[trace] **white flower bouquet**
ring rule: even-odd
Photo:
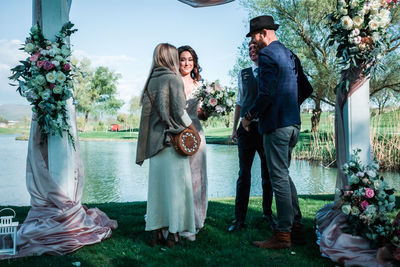
[[[394,189],[390,187],[383,177],[379,176],[377,172],[379,168],[378,162],[375,161],[371,164],[367,166],[362,165],[358,156],[359,150],[354,152],[351,160],[348,164],[344,164],[343,169],[344,173],[349,176],[349,185],[343,190],[341,199],[342,203],[341,208],[343,213],[348,214],[348,226],[345,231],[354,235],[362,236],[370,241],[374,247],[391,237],[392,233],[392,227],[388,213],[392,212],[395,207],[395,202]]]
[[[218,83],[214,82],[209,84],[205,84],[196,90],[195,95],[201,102],[201,108],[206,115],[210,116],[223,116],[228,114],[233,111],[234,107],[234,97],[235,93],[227,88],[220,86]]]
[[[340,60],[344,71],[355,67],[363,67],[365,74],[368,74],[375,61],[381,57],[389,47],[390,38],[389,34],[386,30],[391,21],[391,10],[395,8],[399,0],[338,0],[337,10],[328,16],[328,23],[332,31],[329,44],[332,45],[336,42],[338,45],[337,52],[337,56]]]
[[[38,23],[31,28],[29,37],[26,40],[21,50],[25,50],[30,56],[25,60],[19,62],[23,64],[15,67],[11,70],[13,74],[9,79],[18,82],[12,86],[18,86],[17,91],[30,102],[34,115],[34,119],[37,120],[42,136],[59,134],[61,137],[64,130],[67,132],[69,138],[75,147],[74,137],[70,131],[71,127],[69,123],[66,105],[66,101],[73,96],[73,91],[72,76],[70,58],[71,50],[66,38],[76,31],[76,29],[72,30],[73,24],[68,21],[62,28],[56,37],[56,41],[52,42],[44,38],[43,34]]]

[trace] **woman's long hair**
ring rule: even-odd
[[[153,72],[155,68],[160,67],[165,67],[169,69],[175,73],[175,74],[179,74],[179,59],[178,52],[175,46],[172,45],[168,43],[159,43],[154,50],[153,55],[153,59],[149,74],[146,80],[146,82],[144,88],[142,92],[141,99],[140,103],[142,104],[144,94],[147,87],[151,78]]]
[[[193,48],[188,45],[185,45],[178,48],[178,52],[179,56],[180,56],[182,52],[187,51],[190,53],[193,59],[193,69],[191,72],[191,78],[195,80],[196,81],[201,81],[202,79],[200,74],[201,70],[201,68],[198,62],[198,57],[196,53]]]

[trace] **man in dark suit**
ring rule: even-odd
[[[250,20],[250,32],[246,35],[261,48],[258,56],[259,72],[259,91],[254,103],[242,120],[243,127],[247,129],[254,118],[259,118],[259,130],[263,135],[263,143],[266,155],[267,164],[276,202],[277,210],[278,224],[272,236],[269,240],[253,242],[255,246],[271,249],[290,248],[292,243],[305,243],[304,236],[296,188],[289,174],[289,169],[292,151],[298,140],[300,128],[300,105],[312,92],[312,88],[303,72],[300,62],[296,55],[278,41],[275,32],[279,27],[270,16],[260,16]]]
[[[254,63],[252,66],[241,70],[238,79],[238,91],[235,109],[232,139],[238,139],[239,173],[236,189],[235,210],[235,219],[227,231],[231,232],[239,230],[245,226],[245,221],[248,205],[251,183],[251,169],[256,152],[258,153],[261,163],[261,172],[263,195],[263,217],[273,228],[275,225],[275,221],[272,216],[272,211],[271,207],[272,203],[273,195],[271,183],[269,177],[263,145],[262,136],[258,131],[258,120],[253,120],[249,126],[249,131],[246,131],[240,123],[238,128],[239,117],[243,118],[254,102],[258,93],[258,46],[253,42],[249,42],[249,57]]]

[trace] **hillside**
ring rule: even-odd
[[[22,105],[6,104],[2,104],[4,105],[0,105],[0,115],[6,119],[10,121],[23,121],[24,117],[26,116],[30,119],[32,115],[31,107],[28,105]]]

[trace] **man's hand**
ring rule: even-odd
[[[236,141],[237,137],[237,129],[235,128],[233,128],[232,135],[231,134],[231,139],[234,141]]]
[[[252,121],[246,120],[248,119],[243,118],[241,122],[242,124],[242,125],[246,131],[249,131],[249,126],[251,122]]]

